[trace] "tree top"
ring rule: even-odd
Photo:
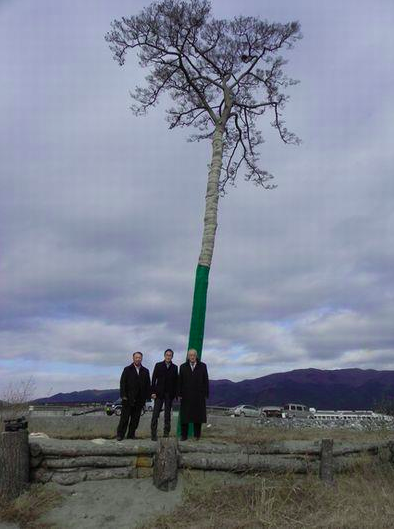
[[[163,0],[149,5],[138,14],[112,22],[112,30],[105,35],[116,60],[123,66],[127,52],[135,50],[141,67],[149,68],[145,87],[137,86],[132,94],[134,102],[132,109],[137,115],[143,114],[151,107],[157,104],[162,93],[169,93],[173,105],[166,111],[170,128],[192,126],[197,127],[197,133],[191,136],[191,141],[211,138],[216,128],[223,130],[224,152],[224,164],[219,188],[223,192],[227,182],[233,183],[242,164],[245,168],[245,178],[268,188],[273,187],[269,182],[273,176],[258,167],[259,154],[256,148],[264,141],[261,132],[257,127],[256,120],[265,113],[270,113],[272,126],[276,128],[284,143],[298,143],[298,137],[288,131],[283,120],[282,112],[288,99],[284,89],[297,82],[285,75],[283,70],[286,62],[279,52],[291,48],[301,36],[299,23],[295,21],[285,24],[268,22],[257,17],[236,17],[231,20],[215,19],[211,13],[211,3],[207,0]]]

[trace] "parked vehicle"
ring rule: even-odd
[[[106,402],[104,409],[106,414],[110,416],[114,414],[117,416],[120,416],[122,407],[122,398],[121,400],[120,398],[113,402]]]
[[[276,406],[266,406],[262,408],[261,413],[263,415],[266,417],[276,417],[281,418],[282,416],[283,411],[282,407]]]
[[[261,414],[260,409],[254,406],[248,405],[241,405],[236,407],[231,410],[231,415],[237,416],[252,417],[260,417]]]
[[[152,412],[154,407],[154,401],[150,399],[146,401],[143,411],[144,413],[147,412]]]
[[[300,404],[289,403],[284,405],[283,410],[283,417],[290,418],[296,417],[299,418],[313,418],[314,414],[311,412],[307,406]]]
[[[114,415],[119,416],[121,415],[122,403],[122,399],[120,398],[113,402],[114,403],[108,402],[106,403],[104,409],[107,415],[112,416],[110,415],[116,414]],[[153,400],[147,400],[142,410],[142,414],[153,411],[154,404]]]

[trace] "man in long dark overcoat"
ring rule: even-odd
[[[143,356],[141,352],[135,352],[133,355],[133,362],[123,370],[120,381],[120,396],[122,400],[122,407],[120,419],[117,431],[117,440],[121,441],[124,437],[128,426],[127,438],[135,439],[135,433],[139,423],[142,409],[150,395],[150,377],[149,370],[142,365],[142,360]]]
[[[151,423],[151,440],[157,441],[157,431],[158,419],[164,404],[164,437],[168,437],[171,429],[171,414],[172,404],[177,395],[178,385],[178,367],[172,361],[173,357],[173,353],[172,349],[167,349],[164,353],[164,360],[155,364],[152,379],[152,383],[151,396],[154,401],[154,406]]]
[[[201,435],[201,427],[202,423],[206,423],[206,400],[209,396],[209,382],[206,364],[200,361],[197,357],[197,351],[193,349],[189,349],[187,356],[187,361],[180,366],[179,377],[179,387],[178,394],[181,399],[180,413],[181,419],[181,440],[186,440],[188,436],[188,427],[189,423],[193,423],[194,427],[194,438],[199,439]]]

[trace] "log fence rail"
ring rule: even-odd
[[[120,443],[112,440],[99,439],[91,441],[50,439],[31,437],[29,442],[27,430],[16,432],[4,432],[0,434],[0,495],[10,499],[19,495],[30,481],[45,483],[49,481],[69,485],[88,480],[152,477],[155,484],[160,490],[171,490],[176,486],[178,469],[192,469],[240,472],[314,473],[328,484],[333,483],[335,473],[351,468],[361,453],[379,457],[385,450],[390,462],[394,465],[394,441],[366,442],[353,443],[328,439],[313,441],[274,441],[251,445],[206,440],[180,442],[171,438],[155,442],[148,440],[128,440]]]

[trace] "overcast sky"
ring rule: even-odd
[[[137,13],[150,2],[142,0],[0,0],[0,394],[8,385],[33,376],[37,396],[82,389],[117,387],[121,369],[129,363],[131,351],[141,350],[150,369],[168,347],[175,349],[175,362],[182,363],[186,349],[195,268],[200,250],[205,189],[210,152],[209,143],[188,143],[186,130],[169,131],[164,119],[165,101],[144,118],[131,113],[129,92],[145,75],[130,53],[123,68],[114,62],[104,37],[113,19]],[[280,22],[299,20],[304,37],[288,54],[287,73],[301,82],[292,88],[285,114],[288,127],[303,140],[301,146],[284,146],[265,119],[260,124],[266,141],[261,148],[261,167],[274,174],[278,188],[268,192],[243,180],[242,175],[219,204],[219,223],[210,281],[203,359],[207,362],[211,378],[245,379],[303,367],[394,369],[394,176],[393,172],[394,102],[394,3],[390,0],[330,0],[245,0],[241,2],[213,0],[214,16],[230,18],[242,14]]]

